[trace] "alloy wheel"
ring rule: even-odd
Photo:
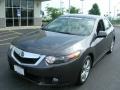
[[[83,65],[82,71],[81,74],[80,78],[81,76],[81,82],[85,82],[88,77],[89,73],[90,73],[91,65],[91,61],[90,57],[86,59]]]

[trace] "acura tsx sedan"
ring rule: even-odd
[[[18,75],[28,79],[34,81],[40,85],[63,85],[80,84],[84,84],[87,79],[89,75],[91,69],[95,64],[98,61],[107,53],[107,54],[112,52],[115,41],[115,33],[114,28],[108,19],[104,17],[93,15],[68,14],[70,15],[64,15],[59,17],[47,25],[43,27],[39,30],[32,32],[17,38],[13,40],[8,51],[8,60],[10,67],[11,70],[18,74]]]

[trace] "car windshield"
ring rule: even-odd
[[[94,19],[82,18],[77,18],[73,17],[75,18],[71,17],[60,17],[58,18],[49,24],[45,27],[44,26],[44,30],[55,32],[63,33],[66,34],[81,35],[85,36],[90,35],[93,29],[95,20]]]

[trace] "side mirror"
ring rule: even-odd
[[[106,37],[107,35],[108,34],[104,31],[99,31],[97,37]]]
[[[45,29],[46,24],[42,23],[41,28],[41,29]]]
[[[41,27],[45,27],[46,25],[46,23],[42,23]]]

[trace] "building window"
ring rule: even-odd
[[[7,27],[12,26],[13,26],[13,19],[6,19],[6,26],[9,26]]]
[[[6,8],[6,18],[13,18],[12,12],[12,8]]]
[[[32,0],[28,0],[28,8],[34,8],[34,1]]]
[[[6,25],[7,27],[14,26],[29,26],[34,25],[34,0],[5,0],[6,2]]]
[[[19,26],[19,19],[17,18],[15,19],[14,20],[14,26]]]
[[[33,9],[28,9],[28,17],[32,18],[33,17],[34,17],[33,13],[34,15]]]
[[[16,18],[20,17],[21,15],[20,16],[21,12],[20,8],[13,8],[13,15],[14,13],[13,17]],[[18,16],[18,14],[19,14],[19,15]]]
[[[13,7],[20,7],[20,0],[13,0]]]
[[[33,19],[28,18],[28,26],[34,25],[33,24]]]
[[[12,7],[12,0],[6,0],[6,7]]]
[[[21,6],[23,9],[27,9],[27,0],[21,0]]]
[[[27,17],[27,9],[23,9],[22,7],[21,12],[21,18],[22,18],[25,17],[23,18]]]
[[[27,19],[22,18],[21,21],[21,26],[27,26]]]

